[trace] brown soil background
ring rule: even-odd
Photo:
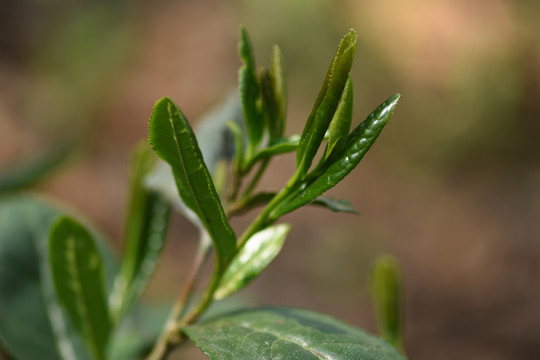
[[[126,188],[127,163],[130,149],[147,135],[147,123],[154,101],[166,95],[174,99],[193,123],[236,85],[238,24],[245,24],[250,32],[258,64],[266,64],[272,42],[282,46],[289,76],[289,134],[300,132],[340,37],[352,26],[359,32],[359,44],[352,72],[355,83],[355,118],[357,123],[394,92],[404,95],[388,127],[358,168],[331,192],[333,197],[349,199],[360,215],[337,214],[316,208],[301,209],[284,219],[294,225],[282,254],[240,297],[257,304],[275,304],[307,308],[329,314],[375,332],[367,282],[371,263],[377,255],[388,251],[400,259],[405,279],[406,348],[410,359],[540,359],[540,169],[538,140],[540,132],[540,38],[537,29],[540,12],[535,2],[486,1],[399,1],[356,2],[351,0],[283,1],[124,1],[112,6],[104,2],[85,2],[68,6],[30,2],[7,1],[0,13],[0,164],[9,165],[67,137],[79,137],[79,156],[34,190],[55,197],[84,213],[116,240],[121,238]],[[175,297],[196,244],[196,230],[180,216],[174,216],[166,253],[146,297],[149,302]],[[294,158],[285,156],[275,160],[262,185],[270,189],[279,188],[293,171]],[[192,345],[176,352],[173,358],[193,359],[203,358]],[[234,222],[239,230],[245,221]],[[122,249],[118,240],[112,246]]]

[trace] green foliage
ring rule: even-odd
[[[271,227],[269,227],[253,235],[240,250],[228,267],[221,281],[219,288],[214,292],[214,300],[220,300],[241,289],[254,279],[279,253],[284,243],[286,236],[290,229],[290,225],[281,224]]]
[[[125,252],[121,266],[120,272],[115,282],[115,286],[110,300],[113,313],[113,320],[117,321],[121,314],[129,308],[142,293],[149,279],[160,256],[165,240],[169,209],[168,203],[162,195],[155,191],[146,188],[144,184],[145,179],[155,166],[156,160],[147,145],[141,143],[135,149],[132,157],[130,187],[130,199],[128,205],[126,223],[124,233]]]
[[[167,98],[163,98],[156,103],[149,123],[149,140],[156,153],[171,166],[176,182],[179,193],[183,201],[198,217],[208,232],[216,248],[218,263],[224,267],[232,257],[235,251],[236,237],[228,222],[212,180],[211,176],[205,164],[195,136],[189,124],[177,105]]]
[[[76,326],[71,319],[55,291],[49,260],[49,229],[66,210],[46,203],[33,197],[16,195],[0,198],[0,305],[0,344],[16,359],[34,360],[49,359],[69,360],[74,359],[89,360],[93,358]],[[109,344],[109,352],[115,355],[108,358],[119,360],[131,360],[141,356],[147,348],[153,344],[159,333],[163,317],[158,310],[137,304],[126,316],[112,335]],[[97,240],[98,255],[103,261],[107,291],[111,288],[118,269],[117,262],[96,231],[91,230],[92,237]],[[131,341],[124,341],[128,336]]]
[[[372,296],[380,335],[384,337],[388,342],[403,352],[403,330],[402,297],[403,295],[401,270],[396,259],[389,255],[383,255],[376,259],[373,271],[372,286]]]
[[[347,325],[328,316],[304,310],[278,307],[269,307],[242,311],[223,316],[184,328],[185,332],[203,351],[212,360],[234,359],[239,360],[252,360],[256,354],[264,354],[262,358],[267,359],[292,359],[305,360],[328,359],[400,360],[405,359],[394,348],[382,340],[354,327]]]
[[[287,92],[283,57],[278,47],[274,47],[269,66],[257,71],[250,39],[243,27],[238,51],[243,64],[239,72],[239,100],[229,102],[205,122],[197,137],[178,106],[167,96],[156,102],[149,123],[149,141],[159,161],[144,143],[135,149],[132,159],[124,233],[124,251],[119,264],[103,246],[99,235],[70,213],[27,198],[8,197],[0,207],[0,342],[7,352],[17,358],[72,360],[132,359],[146,356],[150,360],[164,359],[170,351],[189,337],[212,359],[282,359],[404,359],[389,343],[327,316],[303,310],[284,308],[262,308],[219,315],[201,322],[211,304],[245,288],[280,254],[291,225],[277,223],[280,217],[305,205],[317,205],[333,211],[356,213],[348,201],[320,197],[354,169],[375,141],[393,113],[400,96],[396,94],[383,103],[352,131],[353,87],[350,71],[356,47],[356,32],[352,29],[341,41],[302,134],[286,135]],[[170,205],[197,225],[201,233],[200,243],[182,290],[166,319],[161,310],[142,306],[138,301],[150,279],[165,243]],[[376,267],[374,292],[383,333],[391,344],[401,348],[402,335],[397,303],[399,296],[396,270],[385,263]],[[278,192],[257,191],[259,181],[275,156],[295,151],[297,161],[296,170]],[[229,219],[259,206],[263,207],[238,238],[229,223]],[[214,269],[206,283],[201,275],[213,249],[215,253]],[[326,138],[327,142],[317,165],[312,164]],[[243,122],[238,120],[237,112],[243,113]],[[24,185],[32,182],[23,180],[15,183]],[[158,337],[157,332],[160,325],[164,328]]]
[[[83,336],[89,348],[96,359],[104,359],[104,355],[111,329],[111,323],[106,302],[103,266],[93,238],[86,229],[73,220],[67,217],[61,217],[51,228],[49,247],[50,264],[54,283],[57,296],[69,315],[73,323]]]

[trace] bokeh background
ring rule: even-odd
[[[66,142],[77,145],[69,163],[36,187],[35,191],[57,198],[84,213],[116,240],[112,246],[120,252],[129,150],[147,135],[147,123],[154,101],[165,95],[173,97],[193,123],[236,86],[238,63],[236,52],[239,24],[246,24],[252,39],[258,64],[267,64],[272,43],[280,44],[286,61],[289,89],[289,134],[301,132],[340,38],[351,26],[359,32],[359,43],[352,73],[355,84],[355,118],[356,124],[395,91],[404,95],[390,123],[359,167],[330,193],[350,200],[360,215],[336,214],[317,208],[305,208],[286,217],[294,226],[282,253],[260,278],[237,298],[241,302],[302,307],[327,313],[375,332],[368,282],[370,267],[377,254],[393,253],[402,265],[405,281],[406,350],[411,359],[540,359],[540,3],[535,0],[429,0],[397,1],[311,0],[151,1],[134,0],[61,2],[50,0],[2,0],[0,8],[0,165],[4,168]],[[145,300],[164,303],[176,295],[196,245],[197,231],[185,220],[175,214],[165,255]],[[277,189],[294,170],[294,157],[284,156],[275,161],[262,185]],[[202,359],[197,349],[189,345],[175,353],[175,358]]]

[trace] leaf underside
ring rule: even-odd
[[[280,307],[268,307],[236,312],[208,321],[186,327],[182,329],[211,360],[251,360],[255,358],[269,360],[285,359],[306,360],[349,360],[353,359],[364,360],[402,360],[406,359],[397,350],[383,340],[328,316],[305,310]]]

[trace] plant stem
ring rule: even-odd
[[[169,352],[172,345],[180,342],[182,338],[178,331],[179,328],[177,320],[184,310],[187,302],[193,290],[195,284],[200,274],[206,259],[210,253],[211,246],[202,245],[197,252],[190,269],[184,286],[177,300],[174,305],[163,329],[163,330],[147,360],[158,360],[163,359],[165,355]],[[201,244],[205,242],[202,240]]]
[[[241,198],[243,199],[248,197],[253,191],[257,185],[265,171],[269,163],[270,158],[266,158],[268,159],[263,160],[256,173],[253,177],[250,182],[247,186]],[[242,202],[242,200],[239,201]]]

